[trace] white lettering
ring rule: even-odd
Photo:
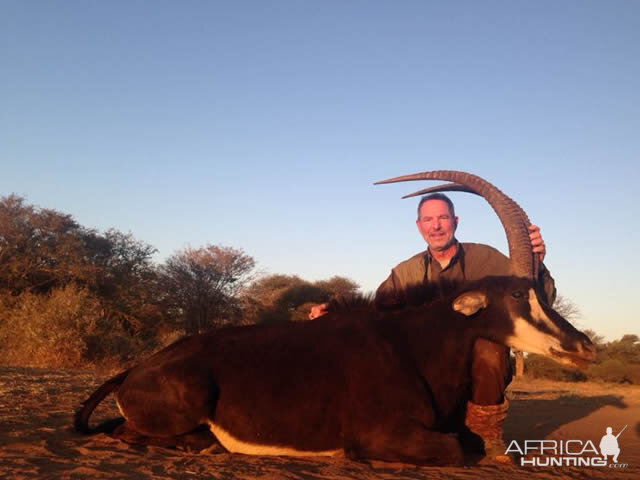
[[[529,464],[531,466],[536,466],[536,459],[537,457],[534,458],[529,460],[524,458],[525,457],[521,457],[521,466],[525,466],[525,464]]]
[[[524,454],[526,455],[530,453],[528,452],[534,451],[540,449],[541,443],[542,445],[542,441],[538,440],[525,440],[525,447]]]
[[[524,454],[516,440],[512,440],[507,449],[505,452],[505,455],[509,453],[513,453],[516,452],[520,454],[520,455],[524,455]]]
[[[542,455],[545,455],[545,449],[551,452],[556,455],[557,455],[557,442],[554,440],[545,440],[541,441],[541,446],[540,450]],[[551,453],[546,453],[548,455]]]
[[[600,454],[600,452],[598,451],[590,440],[588,440],[585,445],[581,453],[582,454],[586,453],[584,452],[589,452],[595,454],[596,456]]]
[[[570,467],[575,467],[576,465],[576,457],[563,457],[563,459],[567,462],[567,466]]]
[[[567,457],[561,456],[557,457],[551,456],[547,456],[543,457],[539,456],[528,459],[522,456],[520,460],[521,466],[538,466],[542,467],[553,466],[588,466],[607,466],[607,462],[602,460],[600,457]],[[608,468],[626,468],[627,464],[610,464]]]
[[[549,466],[550,461],[550,457],[536,457],[538,467],[539,466]]]
[[[521,456],[520,461],[520,466],[538,466],[542,467],[551,466],[584,466],[618,468],[626,468],[629,464],[609,464],[605,456],[604,460],[591,440],[584,442],[580,440],[563,440],[559,441],[546,439],[548,440],[524,440],[524,449],[516,440],[512,440],[505,452],[505,456],[511,453],[517,453]]]
[[[578,451],[570,451],[569,446],[569,445],[573,443],[577,443],[580,447],[583,443],[579,440],[569,440],[565,442],[565,450],[566,454],[571,455],[580,455],[582,452],[582,450]]]

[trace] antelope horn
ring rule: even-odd
[[[478,195],[481,195],[474,190],[464,185],[456,183],[449,183],[447,184],[437,185],[420,190],[403,196],[402,199],[439,192],[450,191],[459,191],[466,192]]]
[[[502,224],[507,237],[512,274],[534,279],[537,272],[529,236],[528,227],[530,223],[528,217],[524,211],[516,202],[490,183],[478,176],[465,172],[440,170],[442,171],[432,171],[397,177],[375,182],[376,185],[381,184],[420,180],[443,180],[455,183],[436,186],[430,191],[446,191],[450,189],[478,194],[487,200],[496,213]],[[421,193],[416,191],[415,196]]]

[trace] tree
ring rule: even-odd
[[[239,308],[238,294],[250,280],[255,261],[241,250],[222,246],[208,245],[197,249],[187,248],[179,251],[170,257],[160,269],[162,289],[168,306],[173,315],[181,321],[187,334],[192,334],[206,331],[217,324],[228,323],[238,316]]]
[[[140,317],[148,314],[155,272],[151,259],[155,249],[149,245],[134,239],[132,234],[124,234],[112,228],[103,234],[81,226],[69,215],[49,209],[40,209],[25,203],[24,199],[15,195],[11,195],[0,200],[0,289],[16,296],[26,291],[36,294],[46,294],[57,288],[63,288],[72,283],[82,288],[86,288],[100,299],[105,316],[112,321],[119,321],[125,328],[140,332]]]
[[[86,358],[118,355],[122,358],[129,356],[143,344],[155,337],[157,324],[163,316],[157,301],[156,274],[151,258],[154,248],[114,229],[109,230],[103,234],[80,225],[70,215],[53,210],[34,207],[16,194],[0,198],[0,299],[4,312],[0,319],[0,328],[4,333],[0,343],[6,347],[11,339],[27,339],[20,345],[24,353],[35,347],[35,338],[54,338],[51,333],[64,331],[68,345],[83,344]],[[94,326],[90,329],[82,327],[79,322],[67,322],[61,331],[65,318],[81,318]],[[43,351],[54,343],[39,342],[41,349],[37,355],[52,359]],[[92,305],[92,309],[84,309],[84,305]],[[150,341],[147,346],[152,347],[154,342]]]
[[[581,318],[582,314],[578,306],[572,301],[568,298],[562,295],[557,295],[557,296],[553,305],[554,310],[555,310],[568,321],[572,323],[576,321]]]
[[[86,249],[84,238],[88,231],[84,229],[69,215],[50,209],[39,209],[25,203],[23,198],[13,194],[0,199],[0,289],[17,295],[26,290],[35,293],[45,293],[56,287],[62,287],[74,279],[77,283],[90,284],[95,274],[95,268],[85,256]]]
[[[88,259],[96,269],[93,287],[102,304],[104,316],[110,321],[116,321],[126,329],[144,336],[154,335],[162,316],[159,295],[156,268],[152,261],[152,255],[156,252],[155,248],[141,241],[136,240],[130,232],[126,234],[114,229],[109,229],[103,235],[90,230],[85,234],[86,254]]]
[[[588,329],[584,329],[583,332],[592,342],[596,347],[597,351],[601,351],[605,344],[605,339],[603,335],[597,334],[594,330]]]
[[[350,279],[336,275],[327,280],[321,280],[313,283],[314,285],[328,292],[333,296],[338,296],[347,297],[356,294],[359,290],[359,285]]]
[[[325,302],[335,296],[348,296],[357,292],[360,288],[356,283],[345,277],[335,276],[327,280],[310,282],[293,275],[272,274],[258,279],[249,286],[244,294],[245,314],[251,323],[278,323],[307,320],[311,305]]]
[[[619,360],[625,364],[640,364],[640,338],[634,334],[625,334],[621,339],[610,342],[607,343],[601,355],[602,360],[613,359]]]

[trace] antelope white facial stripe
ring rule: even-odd
[[[553,343],[548,335],[540,331],[523,318],[517,317],[514,322],[514,334],[506,338],[506,343],[512,347],[526,352],[544,354],[548,353],[549,348]]]
[[[561,333],[559,329],[550,319],[541,306],[534,290],[530,288],[529,295],[529,299],[530,311],[532,319],[543,323],[555,334],[560,335]]]

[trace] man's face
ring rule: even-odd
[[[447,203],[441,200],[433,199],[423,203],[420,208],[420,215],[416,222],[418,229],[432,251],[440,251],[445,250],[454,243],[454,236],[458,221],[458,218],[452,216]]]

